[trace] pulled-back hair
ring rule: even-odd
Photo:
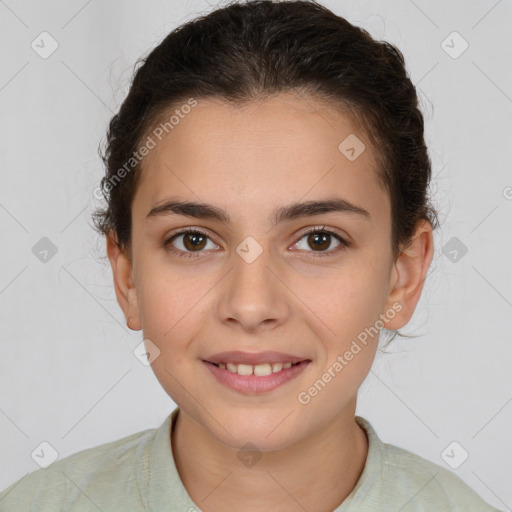
[[[402,53],[391,44],[374,40],[367,32],[313,1],[286,1],[255,0],[245,3],[233,2],[186,23],[171,32],[144,58],[138,60],[129,92],[118,112],[110,121],[105,152],[99,152],[107,169],[100,186],[108,206],[93,213],[96,230],[106,235],[113,231],[121,248],[131,247],[131,207],[141,169],[140,162],[134,161],[133,156],[154,126],[163,120],[176,105],[208,98],[220,99],[239,106],[283,92],[309,94],[326,101],[334,109],[342,109],[369,140],[378,161],[377,177],[390,198],[392,224],[391,243],[394,256],[411,240],[417,221],[424,218],[437,228],[436,212],[430,205],[427,191],[431,176],[431,164],[424,139],[424,123],[415,88],[406,71]],[[126,171],[128,161],[132,162],[133,169]],[[124,166],[123,178],[119,180],[119,172]]]

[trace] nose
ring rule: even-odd
[[[272,329],[285,322],[290,313],[290,306],[287,300],[289,292],[281,277],[264,250],[254,261],[245,259],[236,252],[233,257],[233,267],[224,280],[224,285],[218,289],[218,313],[220,321],[247,331],[255,331],[259,329]]]

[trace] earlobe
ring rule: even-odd
[[[384,325],[389,330],[396,330],[407,324],[412,317],[422,292],[427,273],[433,257],[433,236],[431,224],[425,220],[420,220],[417,225],[415,233],[411,242],[407,247],[403,248],[393,265],[390,288],[387,299],[386,309],[391,308],[399,312]]]
[[[136,290],[132,276],[132,262],[129,254],[118,245],[116,233],[110,232],[106,239],[107,253],[112,268],[114,285],[117,300],[126,318],[128,327],[133,330],[141,330],[141,325]]]

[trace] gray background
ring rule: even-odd
[[[1,66],[0,71],[1,144],[0,233],[0,303],[1,341],[0,377],[0,489],[39,467],[30,455],[44,440],[56,449],[60,457],[149,428],[157,427],[174,406],[152,373],[131,353],[142,339],[142,333],[129,331],[115,299],[110,268],[104,256],[104,242],[90,227],[90,213],[99,203],[93,194],[104,171],[96,150],[110,119],[124,98],[135,60],[153,48],[171,29],[188,19],[211,9],[206,1],[47,1],[43,3],[10,0],[0,1]],[[411,340],[396,339],[389,355],[378,355],[372,370],[360,391],[357,413],[369,419],[383,441],[400,446],[448,468],[442,454],[447,453],[452,464],[459,464],[464,450],[470,455],[454,472],[496,508],[511,510],[512,346],[510,324],[512,313],[511,231],[512,209],[512,157],[508,147],[512,133],[511,1],[374,1],[325,1],[321,2],[377,37],[392,42],[403,51],[410,74],[420,93],[434,173],[432,191],[443,227],[435,234],[436,252],[423,295],[412,321],[402,332],[419,335]],[[44,30],[59,44],[55,52],[45,59],[30,46],[45,37],[45,50],[51,47]],[[45,236],[58,250],[44,255]],[[461,55],[463,42],[454,30],[470,45]]]

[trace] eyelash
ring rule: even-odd
[[[200,257],[194,255],[194,251],[183,251],[172,246],[171,242],[177,237],[188,234],[200,234],[210,239],[211,239],[208,233],[198,228],[188,228],[173,234],[171,237],[165,239],[163,243],[164,248],[170,252],[175,254],[179,257],[191,258]],[[323,227],[315,227],[301,234],[296,243],[307,235],[321,233],[331,235],[341,243],[337,248],[327,251],[321,251],[318,253],[313,255],[312,257],[325,257],[347,249],[350,245],[346,240],[336,233]],[[305,251],[314,253],[318,251]],[[196,251],[199,254],[204,251]]]

